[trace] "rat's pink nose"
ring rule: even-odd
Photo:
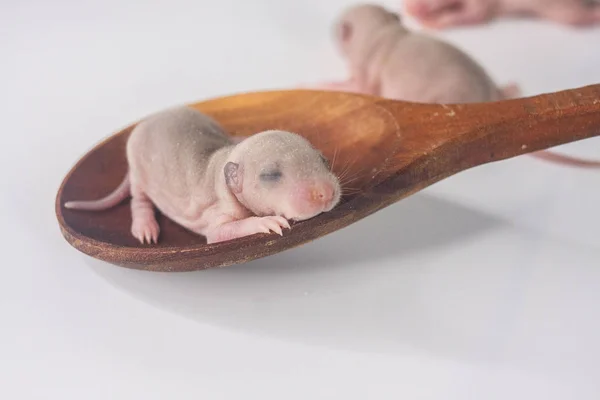
[[[334,190],[333,186],[329,183],[325,182],[315,182],[311,187],[308,192],[310,201],[317,204],[321,205],[325,205],[331,202],[333,198],[334,194]]]

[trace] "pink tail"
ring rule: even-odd
[[[102,199],[86,201],[69,201],[64,204],[65,208],[94,211],[99,211],[108,209],[117,205],[118,204],[130,195],[130,186],[129,173],[127,173],[121,184],[111,193]]]
[[[559,164],[582,168],[600,168],[600,161],[582,159],[574,157],[559,154],[547,151],[542,151],[538,152],[530,153],[530,155],[543,160]]]
[[[600,168],[600,161],[582,159],[574,157],[563,155],[548,151],[540,151],[538,152],[528,154],[539,159],[546,161],[563,165],[581,168]],[[521,96],[521,91],[519,86],[515,83],[509,83],[499,89],[501,98],[507,100],[516,98]]]

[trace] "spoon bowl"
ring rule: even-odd
[[[118,186],[126,172],[125,143],[135,123],[104,140],[83,156],[65,177],[57,193],[55,210],[62,234],[73,247],[90,256],[124,267],[157,271],[189,271],[242,263],[298,246],[345,227],[426,187],[458,172],[483,164],[501,160],[600,135],[600,84],[532,97],[497,102],[468,104],[428,104],[404,102],[357,94],[307,90],[273,91],[239,94],[200,102],[189,106],[214,117],[231,135],[245,136],[269,129],[287,130],[304,136],[330,160],[333,171],[341,177],[347,194],[333,210],[294,225],[281,236],[274,234],[259,234],[208,245],[203,237],[190,232],[158,213],[161,230],[158,245],[141,245],[130,233],[131,220],[129,200],[107,211],[95,212],[65,209],[64,202],[75,199],[96,199],[104,196]]]

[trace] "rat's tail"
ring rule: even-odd
[[[565,155],[558,154],[550,151],[539,151],[528,154],[542,160],[567,166],[582,168],[600,168],[600,161],[582,159]],[[499,89],[500,95],[503,100],[513,99],[521,96],[521,91],[519,86],[515,83],[510,83],[500,88]]]
[[[578,158],[565,155],[563,155],[548,151],[540,151],[536,152],[530,153],[528,154],[542,160],[564,165],[582,168],[600,168],[600,161],[583,159]]]
[[[94,211],[99,211],[108,209],[117,205],[118,204],[130,195],[130,183],[129,174],[128,172],[120,185],[111,193],[102,199],[86,201],[69,201],[64,204],[65,208],[70,209],[74,209]]]

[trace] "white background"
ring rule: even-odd
[[[292,87],[298,84],[345,77],[344,66],[331,42],[330,28],[334,17],[352,1],[290,0],[50,1],[2,0],[0,11],[1,220],[2,268],[0,283],[0,398],[5,399],[462,399],[600,399],[600,255],[599,172],[559,167],[525,156],[463,172],[339,232],[295,250],[239,266],[193,273],[165,274],[132,271],[97,262],[75,251],[61,238],[53,212],[55,193],[64,175],[78,158],[99,140],[140,117],[170,106],[241,91]],[[488,26],[439,33],[481,62],[498,82],[518,81],[527,96],[600,82],[600,29],[577,31],[538,21],[501,21]],[[600,141],[593,139],[561,147],[562,152],[600,158]]]

